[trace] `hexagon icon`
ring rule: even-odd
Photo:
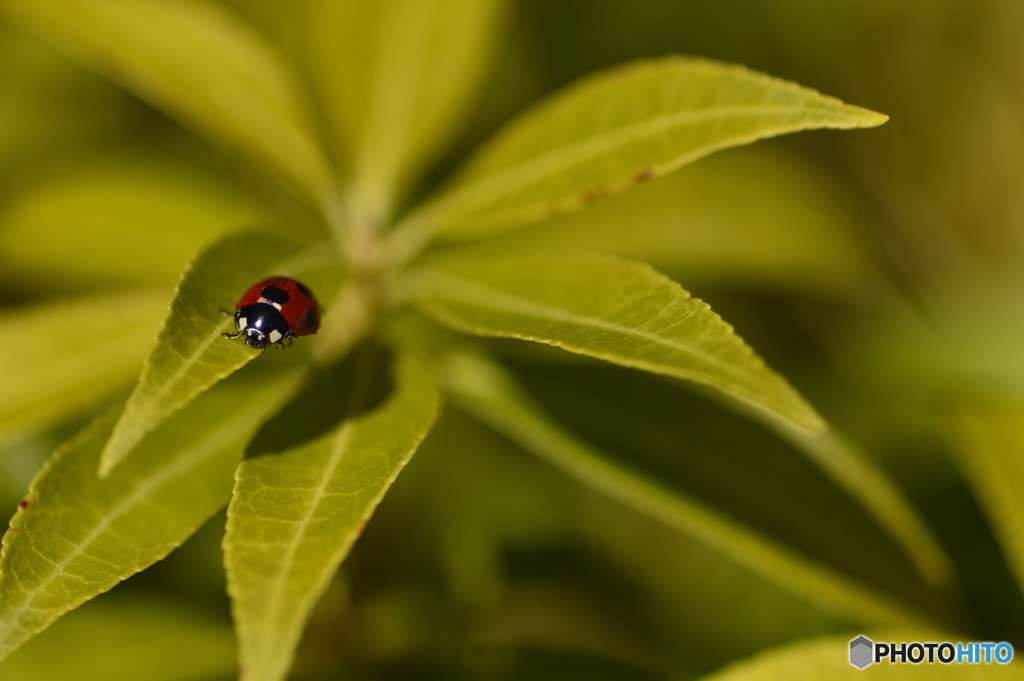
[[[859,669],[863,669],[873,663],[873,642],[863,636],[859,636],[850,642],[849,663]]]

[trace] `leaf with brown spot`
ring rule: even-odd
[[[811,296],[845,296],[867,300],[886,283],[870,241],[863,236],[871,231],[857,206],[813,166],[760,146],[718,154],[650,183],[652,173],[641,173],[636,179],[647,178],[640,186],[579,211],[513,230],[464,247],[478,249],[480,258],[488,253],[600,252],[650,264],[694,291],[709,285],[792,291]]]
[[[638,174],[662,175],[716,151],[791,132],[821,128],[849,129],[882,125],[888,117],[840,101],[801,86],[740,67],[701,59],[669,57],[635,64],[587,77],[551,97],[509,124],[474,157],[445,192],[407,218],[397,229],[394,245],[400,259],[408,257],[437,235],[456,240],[480,238],[544,218],[547,214],[580,209],[596,191],[612,194],[633,185]]]

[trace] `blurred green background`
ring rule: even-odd
[[[969,485],[955,454],[994,437],[989,414],[1007,414],[1001,442],[1008,452],[1022,453],[1018,405],[1024,390],[1024,6],[1018,0],[718,0],[514,0],[493,68],[453,152],[439,162],[412,198],[439,184],[470,148],[535,99],[586,73],[636,58],[684,52],[743,64],[892,116],[878,131],[804,133],[726,152],[593,209],[625,223],[646,202],[679,206],[634,229],[664,231],[665,261],[653,263],[713,306],[760,354],[896,480],[919,507],[955,563],[958,585],[947,606],[970,636],[1024,645],[1024,599],[977,487]],[[810,636],[851,631],[851,626],[770,585],[707,548],[590,492],[450,407],[384,503],[311,621],[293,678],[408,678],[643,679],[696,677],[767,647]],[[283,217],[297,229],[316,230],[318,218],[303,204],[158,112],[13,26],[0,24],[0,313],[69,295],[144,287],[167,292],[195,250],[222,232]],[[551,411],[593,443],[782,541],[925,607],[935,606],[899,551],[856,504],[772,432],[660,378],[495,341],[492,345]],[[1,678],[137,679],[133,659],[149,660],[153,679],[230,679],[235,664],[219,545],[224,517],[218,516],[171,557],[61,621],[0,667]],[[77,413],[59,428],[0,448],[0,506],[13,511],[38,465],[89,414]],[[288,4],[270,0],[230,0],[299,63],[304,58],[301,32]],[[590,238],[569,216],[532,229],[574,243]],[[629,230],[592,247],[632,255]],[[37,328],[4,329],[8,343],[33,343]],[[117,225],[141,225],[131,241]]]

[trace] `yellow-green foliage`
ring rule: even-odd
[[[0,0],[0,500],[14,511],[0,556],[0,679],[216,679],[426,678],[688,679],[853,678],[846,645],[857,632],[884,640],[1005,640],[1024,645],[1024,490],[1022,407],[1019,207],[1007,198],[982,238],[959,223],[987,189],[910,169],[934,166],[922,140],[950,141],[927,124],[944,109],[956,68],[889,80],[907,61],[872,61],[882,25],[920,26],[923,15],[958,28],[953,11],[922,2],[633,3],[617,0]],[[233,306],[252,283],[271,274],[298,277],[316,292],[324,312],[320,332],[279,353],[227,340]],[[731,149],[791,132],[880,127],[889,117],[756,70],[765,65],[920,124]],[[983,111],[989,127],[1005,134],[1007,175],[1021,154],[1016,100],[993,84]],[[891,678],[991,678],[1021,674],[1015,665],[876,668]],[[992,32],[1017,20],[1009,0],[987,0]],[[942,169],[970,160],[971,145],[951,142]],[[915,89],[927,75],[943,83],[937,101]],[[73,610],[145,569],[111,596]],[[749,66],[687,55],[696,49]]]

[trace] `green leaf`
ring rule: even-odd
[[[198,395],[260,355],[261,351],[249,347],[240,342],[222,338],[220,334],[233,330],[233,318],[220,310],[232,310],[243,293],[261,278],[272,275],[293,275],[305,268],[331,262],[336,259],[336,252],[326,243],[303,249],[301,243],[263,232],[244,232],[226,237],[204,250],[183,274],[159,334],[144,363],[141,376],[104,450],[99,472],[105,476],[152,430]]]
[[[659,621],[662,667],[675,670],[679,679],[693,678],[696,672],[707,672],[762,649],[803,637],[852,628],[849,618],[808,600],[807,596],[740,566],[732,556],[651,516],[596,494],[584,499],[583,522],[586,543],[613,571],[632,583]]]
[[[870,326],[862,325],[858,333],[837,335],[833,341],[843,360],[855,366],[857,376],[889,393],[895,392],[905,399],[908,394],[922,400],[934,400],[936,395],[961,395],[966,391],[1024,397],[1024,310],[1020,303],[1024,290],[1024,278],[1015,271],[1002,279],[997,287],[982,277],[949,277],[929,290],[927,317],[901,300],[879,300]]]
[[[857,500],[891,536],[897,540],[922,575],[933,586],[948,587],[954,578],[952,562],[922,516],[891,478],[851,443],[834,431],[817,434],[801,433],[769,421],[768,425],[807,456],[842,488]]]
[[[551,421],[521,390],[512,378],[498,366],[478,357],[462,354],[449,356],[444,365],[445,382],[453,403],[512,440],[588,486],[683,533],[694,537],[768,580],[806,598],[820,607],[856,622],[889,624],[915,622],[921,617],[896,602],[826,567],[791,551],[703,505],[640,475],[588,448]]]
[[[105,681],[189,681],[232,677],[236,670],[235,647],[230,624],[202,609],[133,594],[128,598],[108,597],[92,603],[69,615],[0,664],[0,676],[6,681],[64,681],[75,678],[101,679]]]
[[[1016,661],[1006,665],[996,664],[950,664],[932,663],[905,665],[884,663],[874,664],[866,670],[857,669],[849,661],[851,641],[859,632],[847,635],[799,642],[763,652],[750,659],[735,663],[719,672],[703,677],[703,681],[767,681],[779,679],[826,679],[838,681],[858,681],[868,675],[872,678],[887,680],[918,679],[925,681],[987,681],[993,679],[1020,678],[1022,666]],[[961,635],[914,629],[900,629],[863,632],[873,642],[952,642],[963,641]]]
[[[761,421],[805,456],[839,487],[859,503],[870,515],[899,545],[919,573],[931,587],[948,592],[955,579],[952,561],[928,523],[897,483],[863,451],[846,437],[832,429],[819,433],[801,432],[777,421],[755,413],[754,417]],[[933,598],[937,605],[941,599]]]
[[[718,507],[747,523],[775,518],[759,529],[796,545],[812,536],[816,541],[801,545],[802,550],[842,564],[853,570],[864,567],[843,562],[842,555],[856,554],[875,567],[903,562],[880,550],[880,541],[892,546],[879,531],[871,544],[868,528],[851,520],[857,503],[870,515],[862,520],[881,527],[915,565],[917,573],[873,573],[876,584],[895,584],[901,578],[919,586],[918,574],[932,586],[947,587],[953,578],[950,560],[927,523],[896,483],[851,441],[831,429],[822,433],[803,433],[754,408],[739,409],[747,424],[737,423],[734,417],[719,425],[722,415],[701,396],[681,394],[676,384],[649,376],[624,374],[616,367],[598,366],[580,358],[553,366],[555,349],[535,344],[493,345],[483,346],[516,364],[516,374],[557,416],[567,418],[579,434],[589,433],[588,424],[625,447],[620,453],[659,450],[675,462],[680,442],[686,442],[688,460],[701,463],[679,471],[694,492],[702,487]],[[388,318],[388,333],[441,355],[454,347],[482,346],[481,341],[468,341],[410,311]],[[794,464],[781,442],[785,441],[817,470]],[[624,419],[633,427],[627,432],[613,426]],[[702,423],[699,434],[686,430],[690,422]],[[727,494],[713,479],[730,480]],[[912,585],[903,580],[899,585],[907,597]],[[934,592],[923,592],[925,599],[938,603]],[[516,347],[535,348],[537,353],[522,353]],[[735,412],[738,405],[716,399]],[[534,384],[524,377],[531,374],[542,381]],[[816,512],[813,523],[806,517],[811,508]],[[831,477],[834,487],[819,476]]]
[[[16,28],[6,23],[0,26],[0,88],[4,93],[4,105],[0,110],[0,165],[6,174],[17,169],[18,175],[4,175],[15,179],[25,167],[57,150],[61,160],[67,160],[71,149],[124,138],[125,126],[131,124],[131,116],[139,107],[125,107],[126,94],[104,79],[86,72],[57,52]],[[71,102],[88,102],[88,106],[67,106]]]
[[[1,8],[7,17],[43,35],[158,108],[212,137],[217,142],[238,147],[285,173],[313,199],[323,200],[331,188],[331,170],[321,151],[299,82],[267,42],[237,17],[213,3],[196,0],[95,0],[85,3],[50,0],[5,0]]]
[[[508,575],[503,574],[503,552],[526,551],[574,540],[573,528],[578,519],[574,482],[533,456],[525,456],[519,447],[459,410],[446,404],[444,413],[417,454],[416,464],[403,474],[402,483],[391,492],[382,514],[390,515],[375,520],[376,537],[407,536],[407,532],[426,539],[419,546],[437,556],[433,561],[445,574],[444,587],[456,603],[485,611],[499,604]],[[395,554],[408,555],[417,545],[394,546]]]
[[[0,270],[7,285],[31,286],[34,290],[90,284],[158,283],[172,286],[187,263],[200,247],[222,233],[268,219],[267,211],[196,164],[168,163],[116,155],[89,161],[73,169],[47,174],[45,179],[12,198],[0,221]]]
[[[388,564],[401,572],[387,581],[406,585],[408,573],[442,570],[445,578],[436,588],[450,601],[455,599],[460,620],[468,608],[484,616],[470,634],[474,638],[509,614],[532,634],[522,641],[502,640],[499,645],[550,650],[540,639],[559,638],[552,625],[562,619],[543,607],[531,619],[525,611],[533,600],[523,591],[554,586],[562,579],[569,593],[592,606],[591,619],[623,623],[628,633],[602,652],[578,651],[604,660],[636,642],[653,653],[651,670],[711,670],[732,659],[815,632],[842,630],[849,622],[826,614],[809,601],[737,565],[733,559],[589,488],[470,417],[451,403],[374,519],[372,534],[374,562],[356,561],[348,568],[346,584],[363,584],[364,569]],[[433,616],[395,612],[389,622],[357,627],[354,635],[368,647],[389,645],[397,632],[421,625],[427,632],[407,636],[429,655],[450,639]],[[566,571],[565,551],[588,558]],[[648,678],[676,678],[668,673],[655,674]],[[529,560],[526,574],[520,569]]]
[[[590,76],[550,98],[509,125],[471,161],[446,193],[408,218],[396,236],[399,257],[406,256],[442,230],[447,237],[461,239],[481,237],[584,206],[603,197],[671,171],[715,151],[790,132],[809,129],[874,127],[888,120],[883,115],[849,105],[800,86],[739,67],[700,59],[672,57],[640,62]]]
[[[515,375],[548,411],[589,442],[703,501],[738,520],[823,561],[831,562],[871,583],[898,591],[906,601],[938,606],[942,601],[934,590],[921,587],[922,574],[932,586],[947,586],[952,577],[951,563],[929,527],[895,483],[850,442],[832,430],[816,435],[802,434],[748,408],[735,413],[735,405],[719,405],[682,388],[677,382],[614,367],[583,363],[551,365],[550,360],[541,364],[513,363]]]
[[[569,213],[482,241],[478,246],[482,253],[545,252],[599,252],[647,263],[691,288],[711,284],[769,287],[815,295],[829,294],[870,295],[871,285],[880,278],[866,243],[857,236],[866,230],[856,211],[817,170],[779,153],[763,153],[761,145],[715,155],[663,178],[616,195],[583,211]]]
[[[959,405],[952,413],[950,432],[954,441],[955,459],[989,521],[1020,587],[1024,592],[1024,458],[1020,455],[1024,449],[1024,408],[1020,403],[1007,400],[997,401],[992,398]]]
[[[354,376],[326,377],[295,408],[307,417],[311,409],[326,418],[330,430],[300,434],[293,419],[285,419],[279,445],[254,454],[239,466],[224,545],[229,584],[240,647],[241,664],[251,681],[285,679],[297,644],[310,612],[381,499],[428,432],[438,412],[440,396],[435,368],[413,354],[401,354],[393,363],[394,390],[388,395],[381,395],[386,368],[377,355],[360,355],[340,367]],[[383,403],[373,407],[374,397],[384,398]],[[268,443],[269,435],[256,441]]]
[[[423,310],[441,323],[461,331],[486,336],[510,337],[550,344],[578,354],[706,385],[798,429],[816,433],[826,426],[813,408],[779,375],[772,371],[709,306],[648,266],[601,255],[540,254],[505,257],[453,257],[433,260],[409,275],[408,294],[416,296]]]
[[[0,366],[0,434],[0,440],[9,439],[84,413],[129,385],[157,330],[160,318],[166,309],[166,291],[142,291],[128,294],[103,294],[6,311],[0,315],[0,344],[4,349],[4,359]]]
[[[488,61],[504,0],[380,0],[360,3],[317,0],[310,7],[310,37],[314,71],[322,98],[342,148],[339,158],[351,157],[354,197],[368,217],[379,225],[389,219],[397,194],[453,135]]]
[[[41,433],[14,442],[0,445],[0,509],[12,509],[17,505],[22,495],[36,473],[57,446],[51,440],[50,433]]]
[[[64,614],[166,556],[229,499],[232,473],[253,430],[286,399],[299,380],[298,369],[273,369],[244,374],[212,391],[170,420],[138,447],[137,453],[102,480],[95,475],[103,446],[109,437],[115,414],[100,416],[78,436],[61,446],[34,480],[3,541],[3,553],[0,559],[0,659]]]

